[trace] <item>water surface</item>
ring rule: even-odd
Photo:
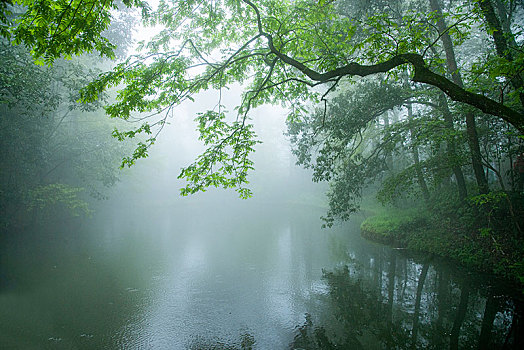
[[[362,240],[358,230],[358,220],[323,231],[320,219],[323,209],[305,205],[282,204],[260,201],[213,201],[206,203],[183,201],[168,206],[151,204],[133,209],[108,207],[80,226],[76,223],[51,226],[2,239],[0,274],[0,349],[292,349],[470,348],[519,348],[522,324],[521,307],[508,288],[495,280],[428,257],[417,257]]]

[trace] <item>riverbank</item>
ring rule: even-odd
[[[392,209],[379,212],[363,221],[361,225],[361,235],[366,239],[395,247],[403,248],[451,259],[470,268],[504,277],[524,287],[524,237],[514,230],[495,229],[479,225],[482,220],[475,221],[469,218],[460,221],[456,218],[440,216],[431,210],[421,208],[405,210]],[[473,221],[477,225],[472,225]]]

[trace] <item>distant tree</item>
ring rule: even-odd
[[[221,89],[234,82],[244,83],[245,88],[236,124],[217,122],[217,113],[205,112],[199,118],[203,138],[209,148],[196,162],[183,170],[180,176],[190,181],[183,193],[194,193],[210,185],[227,187],[239,186],[241,194],[248,194],[243,185],[249,165],[247,160],[254,144],[248,141],[253,134],[249,131],[249,111],[255,106],[269,102],[280,102],[288,105],[296,112],[302,109],[305,101],[321,102],[344,80],[350,80],[354,77],[385,73],[388,80],[397,80],[400,72],[406,72],[414,83],[420,83],[439,88],[452,100],[468,104],[484,112],[498,117],[524,131],[524,117],[520,103],[516,104],[511,94],[503,103],[487,96],[482,91],[468,90],[449,79],[441,69],[440,60],[432,54],[432,48],[437,46],[441,35],[435,24],[437,15],[429,10],[429,3],[417,1],[398,2],[395,6],[370,6],[357,12],[344,8],[345,2],[319,2],[305,1],[281,2],[244,0],[240,1],[222,1],[205,4],[198,2],[162,2],[148,23],[166,26],[165,30],[143,46],[148,52],[130,59],[102,77],[83,91],[85,100],[92,101],[108,86],[125,85],[120,94],[120,101],[106,109],[114,117],[128,118],[133,111],[156,113],[162,115],[149,125],[161,128],[169,111],[183,101],[208,88]],[[449,22],[446,31],[458,45],[464,45],[477,36],[488,38],[489,31],[482,32],[477,29],[483,18],[475,3],[463,2],[445,14]],[[143,156],[149,145],[145,144],[130,161]],[[140,127],[138,131],[150,131],[149,127]],[[491,84],[496,85],[496,77],[492,77]]]
[[[372,79],[366,79],[348,87],[329,102],[327,109],[319,108],[309,113],[292,116],[288,122],[288,133],[293,146],[293,152],[297,156],[298,164],[313,168],[313,181],[328,181],[331,189],[328,193],[329,209],[326,220],[330,226],[335,218],[348,219],[350,215],[359,209],[359,202],[363,189],[382,179],[403,169],[399,157],[395,157],[395,169],[393,169],[392,152],[398,152],[396,145],[402,142],[409,130],[405,123],[402,129],[398,125],[390,126],[380,120],[390,111],[401,106],[413,97],[412,91],[397,84],[390,84]]]
[[[53,66],[38,66],[33,64],[33,58],[27,49],[22,46],[14,46],[4,40],[0,39],[0,124],[0,146],[2,150],[0,157],[0,227],[9,228],[32,223],[32,219],[57,216],[66,212],[75,216],[89,213],[88,197],[105,198],[105,189],[115,184],[118,179],[118,159],[131,150],[125,144],[119,143],[111,137],[110,130],[117,124],[106,117],[99,101],[89,104],[79,103],[79,89],[96,77],[103,65],[96,57],[85,55],[70,61],[56,60]],[[126,46],[122,45],[121,50],[125,50]]]

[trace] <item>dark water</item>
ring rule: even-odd
[[[217,202],[201,205],[183,201],[175,205],[121,210],[109,208],[95,215],[89,225],[64,224],[2,239],[0,274],[0,349],[313,349],[522,348],[522,305],[517,302],[510,289],[492,278],[476,274],[428,257],[412,257],[403,252],[367,242],[359,237],[358,222],[326,230],[320,230],[322,209],[297,205],[277,205],[251,201],[232,204]]]

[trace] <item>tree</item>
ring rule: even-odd
[[[148,9],[146,2],[139,0],[104,1],[96,0],[56,0],[52,1],[8,0],[2,2],[0,8],[2,12],[0,16],[0,35],[11,40],[15,44],[22,44],[31,49],[31,53],[37,62],[50,64],[55,60],[63,56],[68,57],[88,52],[96,51],[103,57],[114,58],[116,46],[114,41],[110,42],[105,35],[115,17],[111,15],[111,11],[121,9],[122,5],[126,7],[142,7],[144,17],[147,13]]]
[[[446,58],[447,70],[454,83],[461,87],[464,87],[464,85],[457,63],[451,36],[449,35],[445,21],[443,17],[441,8],[438,0],[430,0],[431,10],[435,12],[439,36],[443,46]],[[468,142],[471,152],[471,157],[476,180],[481,193],[486,193],[490,191],[483,170],[477,133],[475,117],[472,111],[467,111],[465,117],[466,124],[467,128]]]
[[[79,104],[79,89],[97,76],[104,62],[88,54],[70,61],[56,60],[53,66],[38,66],[33,64],[33,59],[27,49],[21,46],[14,46],[0,38],[0,58],[3,64],[0,68],[0,138],[0,144],[3,151],[0,157],[1,168],[0,173],[0,227],[9,229],[24,227],[33,223],[32,219],[53,218],[66,212],[75,216],[88,213],[89,196],[99,199],[104,197],[105,189],[115,184],[118,179],[117,166],[118,159],[131,150],[112,138],[109,131],[116,123],[105,118],[100,102],[88,104]],[[125,50],[126,46],[122,45],[119,50]]]
[[[118,102],[105,108],[110,116],[128,119],[133,112],[151,113],[151,120],[134,130],[116,134],[121,139],[141,133],[153,134],[155,128],[161,129],[168,115],[176,105],[195,96],[198,92],[209,88],[222,89],[235,82],[243,83],[245,88],[236,121],[229,123],[221,111],[205,111],[198,117],[202,138],[209,148],[194,163],[183,170],[180,176],[190,181],[183,194],[204,190],[208,186],[237,187],[242,197],[250,195],[245,186],[250,165],[249,157],[256,142],[249,121],[249,110],[263,103],[281,102],[300,112],[305,101],[322,102],[344,80],[353,81],[353,77],[385,74],[388,80],[396,80],[401,72],[406,72],[413,83],[436,87],[450,98],[502,119],[522,132],[524,128],[524,115],[512,89],[505,87],[505,101],[498,100],[478,89],[466,89],[446,77],[440,68],[439,60],[429,55],[432,47],[436,46],[441,36],[435,25],[437,14],[428,11],[427,2],[409,1],[381,7],[378,0],[361,11],[348,10],[344,1],[277,1],[226,0],[211,2],[189,1],[161,1],[157,10],[145,19],[147,23],[166,28],[150,42],[142,44],[147,53],[132,57],[88,86],[83,92],[84,101],[93,101],[110,86],[122,86]],[[39,41],[32,41],[24,31],[37,16],[27,11],[14,33],[16,42],[24,42],[33,47],[33,53],[54,59],[60,52],[70,54],[99,47],[104,54],[108,51],[100,34],[108,18],[107,6],[91,0],[91,6],[100,16],[86,16],[86,22],[99,18],[86,40],[71,47],[56,42],[63,37],[60,29],[38,35]],[[448,22],[446,31],[458,44],[466,45],[476,27],[483,21],[482,1],[462,2],[445,15]],[[62,22],[60,15],[71,16],[70,10],[64,4],[57,13],[46,17],[45,27],[61,28]],[[140,144],[132,156],[124,159],[123,165],[129,165],[139,158],[144,157],[156,138],[150,137],[147,142]],[[478,74],[485,75],[493,87],[501,76],[511,79],[509,70],[500,69],[495,77],[486,68]],[[62,33],[75,36],[85,28],[80,23],[75,30]],[[486,37],[491,33],[490,29],[474,34]],[[90,11],[79,5],[79,11]],[[142,3],[126,1],[129,5]]]
[[[190,1],[172,5],[162,2],[150,23],[164,25],[168,28],[145,46],[150,52],[134,57],[103,76],[84,91],[84,99],[91,101],[108,86],[123,84],[119,102],[106,109],[111,116],[127,118],[135,111],[164,115],[139,131],[148,131],[151,126],[161,127],[169,111],[179,103],[210,87],[221,89],[234,82],[244,83],[246,87],[238,111],[238,124],[215,123],[215,113],[203,113],[198,120],[207,130],[202,136],[210,150],[199,157],[196,162],[182,171],[181,176],[191,182],[182,193],[193,193],[211,185],[227,187],[238,186],[244,191],[247,158],[254,144],[247,141],[254,134],[241,132],[249,127],[249,110],[265,102],[283,102],[300,112],[304,101],[321,102],[344,79],[388,72],[388,79],[395,79],[402,70],[411,74],[411,81],[437,87],[455,101],[460,101],[497,116],[522,130],[524,125],[521,111],[478,93],[467,90],[448,79],[429,58],[428,50],[436,44],[440,36],[430,24],[436,20],[433,14],[420,21],[421,13],[403,9],[401,14],[382,12],[374,13],[363,19],[340,14],[336,3],[319,3],[307,1],[277,3],[268,1],[254,3],[248,0],[216,2],[208,5]],[[465,4],[450,16],[453,20],[447,30],[465,42],[471,32],[468,28],[482,20],[478,17],[471,17]],[[227,157],[223,153],[232,140],[239,147]],[[324,84],[324,89],[309,89]],[[240,178],[240,182],[231,181],[231,177]],[[208,135],[222,135],[212,139]],[[148,145],[142,146],[144,152]]]
[[[331,187],[328,193],[329,210],[325,219],[328,225],[332,224],[335,218],[348,219],[350,215],[359,209],[358,203],[364,188],[386,177],[405,170],[398,154],[398,145],[408,138],[411,122],[407,121],[400,127],[397,123],[389,125],[379,122],[380,118],[388,112],[400,107],[413,97],[413,91],[397,84],[389,84],[383,81],[367,78],[345,89],[330,100],[326,109],[318,108],[312,112],[293,117],[288,123],[288,131],[299,165],[313,168],[313,181],[329,181]],[[413,178],[415,167],[411,167],[409,178]],[[389,162],[394,155],[395,167]],[[407,168],[412,164],[408,162]]]

